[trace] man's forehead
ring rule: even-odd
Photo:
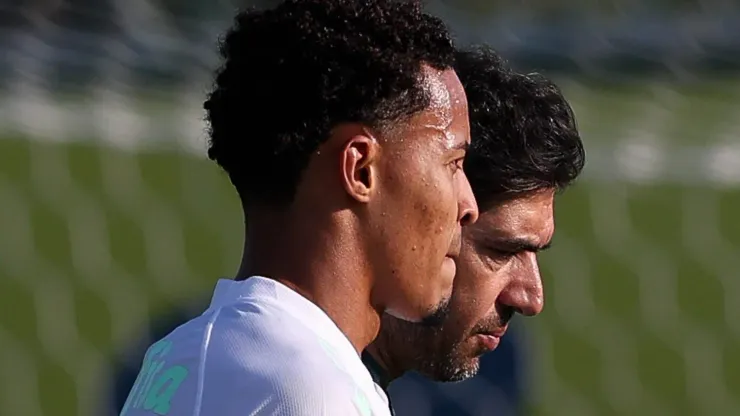
[[[422,67],[422,75],[424,79],[425,86],[430,89],[432,96],[431,102],[451,106],[456,103],[461,104],[467,104],[466,96],[464,88],[459,78],[453,69],[438,70],[426,65]]]
[[[549,243],[554,233],[553,201],[555,193],[545,192],[534,197],[526,197],[514,199],[500,203],[481,213],[477,222],[468,227],[468,234],[478,239],[497,240],[517,240],[541,247]]]
[[[422,86],[430,96],[429,108],[433,111],[443,111],[446,113],[451,113],[452,94],[451,85],[451,80],[447,73],[452,71],[442,71],[426,66],[422,66]]]
[[[428,107],[412,116],[404,122],[391,125],[385,132],[386,137],[397,139],[390,142],[391,145],[401,144],[410,148],[427,147],[442,151],[446,151],[466,148],[470,141],[470,136],[467,109],[467,102],[461,85],[454,71],[450,70],[438,70],[425,65],[421,72],[421,86],[428,95],[429,99]],[[407,139],[416,137],[420,135],[426,139],[421,141]],[[457,90],[463,91],[462,97]],[[429,138],[433,139],[430,144]]]
[[[453,120],[452,101],[451,92],[440,71],[427,66],[423,66],[421,75],[422,79],[421,84],[429,98],[429,103],[428,107],[412,118],[410,127],[425,130],[431,130],[442,133],[448,130]]]
[[[438,70],[424,65],[422,72],[422,85],[429,97],[429,106],[417,116],[416,127],[436,131],[446,136],[441,144],[446,148],[459,148],[470,142],[469,126],[464,135],[458,130],[461,125],[459,121],[464,121],[467,126],[467,100],[462,85],[453,70]]]

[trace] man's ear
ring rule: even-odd
[[[378,186],[377,174],[378,170],[377,164],[380,153],[380,145],[372,136],[359,134],[352,136],[345,144],[341,153],[341,179],[346,192],[353,198],[359,202],[367,203]]]

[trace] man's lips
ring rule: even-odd
[[[503,337],[508,329],[508,325],[501,327],[492,330],[488,330],[480,332],[481,334],[493,336],[499,338]]]
[[[492,330],[488,330],[476,333],[475,337],[478,341],[483,347],[487,351],[491,351],[495,350],[498,346],[502,338],[506,332],[507,328],[505,325],[504,327],[498,328]]]
[[[481,344],[485,352],[489,352],[495,350],[498,346],[500,342],[500,338],[489,334],[478,334],[474,337],[476,337],[477,341]]]

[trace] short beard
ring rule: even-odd
[[[478,373],[480,364],[480,355],[473,359],[474,361],[468,361],[470,358],[464,356],[460,350],[463,344],[461,343],[451,348],[447,353],[442,356],[433,354],[435,351],[426,351],[425,355],[419,363],[418,372],[428,378],[438,382],[458,382],[466,380],[474,376]],[[441,334],[435,335],[440,336]]]
[[[419,372],[431,379],[442,382],[458,382],[471,378],[478,373],[480,366],[480,360],[485,350],[474,351],[473,358],[463,352],[467,336],[446,348],[438,344],[434,347],[439,351],[448,351],[443,355],[434,356],[435,349],[427,350],[425,355],[420,356]],[[469,334],[474,334],[483,332],[489,328],[503,327],[507,325],[514,313],[514,309],[507,307],[500,307],[495,315],[477,324]],[[437,328],[431,328],[434,338],[445,341],[444,331]]]
[[[450,306],[445,302],[431,315],[420,322],[413,323],[390,315],[384,315],[379,336],[375,343],[379,345],[393,356],[401,372],[414,371],[421,374],[434,381],[449,382],[462,381],[475,375],[478,371],[478,364],[467,361],[463,357],[463,348],[464,339],[459,339],[460,334],[449,333],[439,322],[444,321]],[[451,345],[453,338],[455,343]]]
[[[424,317],[418,324],[425,327],[436,328],[441,326],[445,322],[449,315],[450,311],[450,297],[442,300],[435,309],[432,313]]]

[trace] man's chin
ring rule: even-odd
[[[441,327],[446,320],[450,312],[450,299],[446,298],[441,301],[431,313],[423,318],[419,324],[428,327],[437,328]]]
[[[479,372],[480,366],[480,358],[477,356],[467,360],[445,360],[438,365],[432,366],[421,374],[434,381],[441,382],[460,382],[473,377]]]
[[[388,309],[384,313],[385,316],[407,323],[437,330],[444,324],[450,312],[450,297],[443,299],[443,300],[419,319],[412,319],[402,314],[400,314],[393,310]]]

